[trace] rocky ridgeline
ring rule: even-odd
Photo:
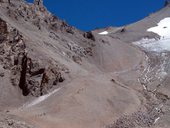
[[[165,0],[164,6],[170,6],[170,1],[169,0]]]
[[[37,0],[34,0],[34,3],[32,4],[28,4],[20,0],[16,0],[19,1],[17,5],[16,4],[12,4],[12,2],[11,1],[11,6],[7,6],[8,14],[10,17],[16,20],[21,19],[21,18],[32,23],[34,25],[39,29],[40,29],[43,27],[48,28],[46,29],[51,30],[55,32],[63,32],[63,34],[76,34],[80,35],[86,39],[91,39],[89,40],[95,41],[95,38],[91,32],[83,32],[78,30],[74,27],[67,24],[65,21],[61,20],[56,16],[47,11],[47,9],[43,6],[43,2],[44,1],[40,0],[40,2],[37,2]]]
[[[56,63],[54,64],[50,64],[46,67],[43,67],[38,61],[31,58],[27,52],[27,47],[25,43],[25,40],[21,33],[16,29],[7,24],[6,22],[1,19],[0,20],[0,34],[1,32],[0,39],[0,62],[3,66],[4,69],[12,71],[11,72],[11,81],[14,86],[19,86],[22,91],[24,96],[31,95],[35,96],[39,96],[48,93],[46,92],[54,86],[58,85],[59,82],[63,82],[64,80],[63,74],[62,71],[64,72],[64,71],[68,72],[66,68]]]
[[[7,7],[9,17],[10,17],[17,21],[18,19],[22,19],[27,22],[31,23],[39,29],[40,31],[45,29],[49,31],[49,37],[57,41],[60,41],[67,44],[67,49],[71,51],[73,52],[66,52],[67,56],[74,61],[79,64],[83,63],[82,62],[82,57],[92,56],[92,47],[94,47],[94,44],[95,38],[92,32],[83,32],[69,25],[64,21],[60,20],[59,18],[47,11],[47,10],[43,5],[43,1],[36,2],[38,1],[36,0],[34,2],[34,4],[29,4],[20,2],[18,3],[20,4]],[[66,36],[66,38],[70,37],[70,40],[65,40],[64,36]],[[56,34],[59,33],[60,33],[60,35]],[[15,6],[17,7],[12,7]]]
[[[0,18],[0,33],[1,31],[0,40],[0,61],[3,66],[3,68],[11,71],[11,81],[14,86],[18,86],[22,91],[24,96],[30,95],[37,96],[43,95],[47,93],[49,89],[50,89],[54,86],[59,85],[58,83],[63,82],[65,78],[64,79],[64,74],[70,71],[63,65],[57,62],[51,62],[47,65],[40,63],[39,60],[34,59],[34,57],[30,56],[30,51],[27,47],[25,38],[21,32],[4,21]],[[5,0],[1,0],[0,4],[5,5],[6,12],[8,16],[11,19],[17,22],[22,21],[26,23],[28,22],[35,26],[38,30],[42,32],[46,29],[49,33],[49,37],[54,40],[62,42],[64,46],[67,50],[65,53],[68,58],[72,60],[78,64],[82,64],[82,58],[88,57],[93,55],[93,50],[95,38],[92,32],[84,32],[80,31],[69,25],[64,21],[60,20],[60,19],[49,12],[47,10],[43,5],[43,1],[35,0],[33,4],[29,4],[24,1],[20,0],[12,1],[14,0],[9,1]]]

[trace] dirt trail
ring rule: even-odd
[[[48,127],[52,128],[55,123],[55,127],[69,127],[83,127],[100,127],[104,126],[112,121],[111,118],[117,118],[121,116],[118,114],[124,110],[123,114],[124,113],[131,113],[135,112],[140,105],[140,102],[137,97],[134,90],[123,87],[116,83],[111,81],[111,80],[108,76],[104,74],[100,75],[95,74],[82,77],[80,77],[74,80],[58,92],[55,93],[43,101],[38,104],[34,104],[34,106],[24,106],[18,111],[14,111],[15,114],[22,117],[31,122],[33,121],[37,126],[46,128],[47,124],[53,124],[48,126]],[[79,120],[82,124],[76,124]],[[64,121],[67,120],[67,122]]]

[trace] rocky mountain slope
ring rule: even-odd
[[[170,47],[169,49],[170,9],[170,4],[166,2],[165,7],[159,11],[136,23],[127,26],[119,27],[113,27],[86,32],[81,31],[69,25],[52,14],[44,7],[42,0],[39,1],[35,0],[33,4],[27,2],[23,0],[0,0],[0,95],[0,127],[5,128],[142,128],[146,127],[157,128],[169,128],[170,124],[170,108],[169,78],[170,74],[169,69]]]

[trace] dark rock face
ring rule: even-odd
[[[34,0],[34,4],[39,6],[43,6],[43,0]]]
[[[53,87],[54,86],[58,85],[59,83],[64,81],[64,79],[62,75],[61,70],[59,65],[49,65],[48,68],[41,68],[40,64],[30,58],[24,53],[22,59],[21,58],[22,62],[20,66],[19,63],[13,70],[14,74],[13,72],[12,79],[13,85],[17,86],[18,84],[22,91],[24,96],[30,95],[37,96],[43,95],[47,93],[47,91]],[[20,72],[17,70],[20,69]],[[20,61],[19,59],[18,57],[18,61]],[[63,68],[62,70],[64,70]]]
[[[2,72],[0,72],[0,77],[4,77],[6,75]]]
[[[170,1],[169,0],[165,0],[164,6],[166,7],[166,6],[170,5]]]
[[[48,90],[55,86],[64,81],[64,78],[61,72],[61,71],[66,70],[59,65],[60,64],[52,65],[49,64],[46,69],[44,65],[39,63],[38,60],[32,58],[26,51],[27,51],[27,47],[25,43],[25,39],[18,30],[10,26],[7,26],[6,22],[0,19],[0,33],[1,31],[0,40],[0,61],[2,64],[4,69],[10,70],[11,72],[11,82],[14,86],[18,87],[22,90],[22,94],[25,96],[31,95],[36,96],[38,96],[46,94]],[[4,77],[3,73],[1,76]],[[9,27],[9,32],[8,30]]]
[[[95,41],[95,38],[93,34],[91,33],[93,32],[86,32],[86,34],[85,32],[83,36],[88,39],[92,39],[90,40]]]
[[[0,45],[4,40],[5,42],[5,40],[7,37],[8,31],[7,30],[7,26],[6,22],[1,19],[0,20],[0,34],[1,32],[0,37]]]
[[[22,88],[22,92],[24,96],[27,96],[29,94],[29,90],[27,86],[26,79],[27,67],[27,63],[28,59],[26,54],[24,53],[22,60],[21,70],[20,79],[19,86],[21,90]]]

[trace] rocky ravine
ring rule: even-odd
[[[169,3],[166,2],[165,7],[157,13],[151,15],[143,20],[125,27],[100,29],[89,32],[83,32],[69,25],[47,11],[43,4],[43,0],[37,1],[35,0],[33,4],[29,4],[22,0],[11,0],[10,3],[6,0],[1,0],[0,3],[0,89],[0,127],[5,128],[86,128],[101,128],[105,127],[110,128],[141,128],[145,127],[162,128],[168,128],[169,124],[169,100],[170,96],[169,91],[169,52],[167,43],[169,42],[169,35],[163,35],[151,29],[158,24],[165,33],[169,33],[169,22],[166,18],[170,17],[169,10],[170,10]]]

